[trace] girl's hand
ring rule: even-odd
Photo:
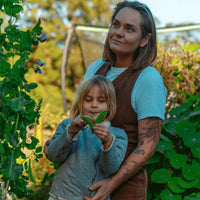
[[[108,129],[108,128],[105,124],[101,123],[99,124],[95,124],[93,127],[94,132],[97,137],[99,137],[102,142],[102,143],[104,146],[104,150],[108,149],[112,143],[113,139],[112,135],[111,134]]]
[[[77,134],[79,130],[83,129],[85,127],[86,123],[80,116],[76,117],[71,123],[71,124],[68,128],[68,132],[71,138],[72,138]]]

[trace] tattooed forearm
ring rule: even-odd
[[[114,179],[116,184],[119,185],[127,180],[135,174],[144,166],[146,162],[151,156],[155,150],[156,147],[158,143],[162,125],[162,119],[154,117],[147,117],[149,118],[142,119],[138,121],[138,141],[137,146],[128,157],[120,168]]]
[[[160,119],[159,119],[155,117],[150,117],[152,118],[148,118],[144,123],[142,127],[141,131],[139,135],[139,141],[146,139],[148,144],[150,142],[151,142],[153,146],[154,145],[158,143],[157,142],[160,132],[162,124]]]
[[[122,166],[124,170],[123,169],[124,173],[123,171],[123,176],[121,177],[119,181],[121,182],[121,181],[123,182],[127,180],[130,176],[131,173],[132,175],[132,171],[136,168],[138,168],[138,163],[135,161],[133,160],[129,162],[125,161],[124,162]]]
[[[145,152],[142,148],[141,150],[141,146],[137,146],[133,153],[135,154],[139,154],[144,155],[145,153]]]

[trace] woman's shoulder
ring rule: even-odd
[[[161,77],[161,76],[158,70],[156,70],[153,66],[149,66],[145,68],[141,73],[143,76],[148,77],[150,76],[148,75],[151,75]]]
[[[156,69],[154,68],[156,67],[150,66],[146,67],[141,73],[141,75],[145,78],[154,78],[155,77],[162,78],[159,71]]]
[[[138,78],[138,82],[140,81],[148,83],[149,82],[155,83],[162,82],[163,82],[163,79],[161,75],[160,76],[160,72],[153,67],[151,66],[149,66],[145,68],[140,74]]]

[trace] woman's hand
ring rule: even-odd
[[[101,180],[90,186],[89,190],[97,190],[95,194],[92,198],[84,197],[84,200],[106,200],[107,197],[120,185],[126,181],[135,174],[136,174],[138,170],[142,167],[151,156],[155,150],[156,147],[158,143],[162,125],[162,120],[159,118],[153,117],[149,117],[138,121],[138,145],[136,148],[129,156],[124,162],[116,174],[115,174],[111,177],[107,179]]]
[[[90,188],[89,188],[91,191],[96,190],[96,192],[94,196],[90,198],[88,197],[83,197],[84,200],[107,200],[108,196],[110,196],[113,190],[114,190],[111,176],[110,178],[105,179],[101,180],[90,186]]]
[[[101,123],[99,124],[95,124],[93,127],[94,132],[97,137],[99,137],[102,142],[102,143],[104,146],[104,148],[105,150],[109,148],[112,143],[113,139],[113,137],[109,131],[107,126],[105,124]]]
[[[68,128],[68,133],[72,139],[76,134],[77,134],[79,130],[83,129],[85,127],[86,123],[80,116],[76,117],[71,123],[71,124]]]

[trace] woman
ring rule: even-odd
[[[158,143],[165,112],[166,90],[160,75],[151,65],[157,55],[156,33],[155,24],[150,10],[146,5],[138,2],[123,1],[117,4],[111,20],[111,26],[106,41],[103,54],[103,58],[96,61],[90,65],[84,77],[85,79],[96,74],[103,75],[112,81],[115,87],[117,95],[117,112],[111,124],[125,130],[128,136],[128,148],[126,153],[126,157],[118,172],[111,177],[97,182],[89,187],[91,191],[96,190],[95,196],[91,198],[84,197],[85,200],[104,200],[111,194],[111,200],[145,200],[147,192],[147,174],[144,167],[147,160],[151,157],[155,150]]]

